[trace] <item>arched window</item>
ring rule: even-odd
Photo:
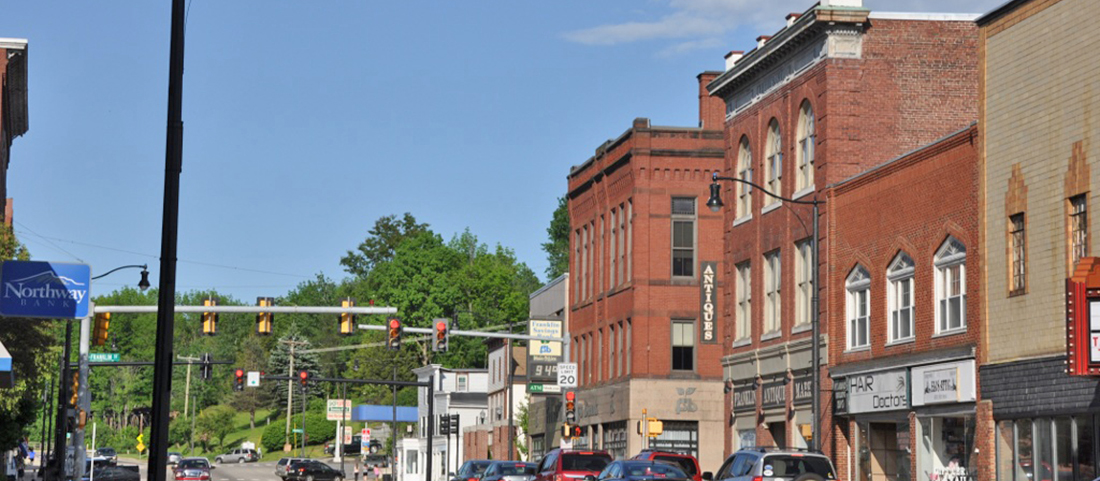
[[[753,181],[752,154],[751,148],[747,137],[743,136],[741,139],[739,148],[737,174],[739,178],[751,182]],[[736,183],[737,193],[737,217],[741,218],[752,214],[752,187],[746,184],[740,183]]]
[[[769,124],[768,134],[766,146],[765,171],[766,186],[767,190],[777,195],[783,196],[781,183],[783,166],[783,159],[781,135],[779,125],[777,120],[773,118]],[[771,204],[779,201],[768,195],[765,205]]]
[[[904,252],[899,252],[887,270],[888,290],[888,319],[889,325],[888,342],[902,342],[912,339],[914,335],[913,281],[915,269],[913,260]]]
[[[950,235],[936,252],[934,262],[935,266],[936,326],[936,334],[966,329],[966,296],[965,273],[966,250],[964,244]]]
[[[796,192],[814,186],[814,167],[815,145],[816,140],[814,112],[811,105],[807,99],[801,105],[797,136],[798,144],[796,154],[797,173],[796,184]]]
[[[846,315],[848,331],[847,340],[847,350],[869,347],[870,337],[869,333],[870,295],[871,280],[868,271],[861,266],[857,266],[849,275],[846,281]]]

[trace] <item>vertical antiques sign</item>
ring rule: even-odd
[[[1087,376],[1100,376],[1100,257],[1085,257],[1078,262],[1071,277],[1066,280],[1066,327],[1067,371],[1068,375]]]
[[[717,299],[717,288],[716,284],[717,262],[701,262],[701,277],[700,281],[701,297],[701,306],[700,315],[701,319],[700,340],[701,344],[717,344],[716,325]]]

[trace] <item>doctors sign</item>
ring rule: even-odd
[[[883,371],[850,375],[847,379],[848,385],[848,411],[851,414],[909,409],[909,391],[908,374],[906,369]]]

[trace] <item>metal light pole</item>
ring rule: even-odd
[[[183,130],[182,105],[184,62],[185,0],[172,0],[167,118],[164,201],[162,219],[161,267],[160,272],[153,385],[151,440],[147,477],[149,481],[165,481],[166,475],[172,373],[178,225],[180,178],[182,167]]]
[[[730,181],[745,184],[761,191],[767,195],[783,202],[812,206],[813,223],[812,244],[812,268],[811,280],[813,287],[811,299],[812,349],[811,359],[812,369],[812,438],[810,444],[810,450],[820,450],[820,419],[821,415],[820,396],[820,351],[819,296],[818,271],[820,267],[819,260],[819,206],[824,202],[817,199],[816,194],[812,200],[798,200],[782,197],[771,192],[752,182],[740,178],[719,176],[716,172],[712,176],[712,183],[710,187],[710,197],[706,205],[714,212],[720,211],[723,206],[720,196],[721,186],[719,180]]]

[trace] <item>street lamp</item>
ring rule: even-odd
[[[710,196],[706,205],[714,212],[719,212],[724,205],[720,197],[721,186],[718,181],[723,180],[745,184],[761,191],[767,195],[780,201],[794,204],[811,205],[813,218],[812,251],[812,281],[813,288],[811,300],[812,348],[812,430],[811,449],[818,450],[820,446],[820,419],[821,415],[820,396],[820,341],[818,272],[819,268],[819,206],[824,202],[816,199],[816,191],[813,200],[798,200],[783,197],[771,192],[752,182],[740,178],[719,176],[716,171],[712,176],[712,183],[710,187]]]
[[[134,268],[138,268],[142,269],[141,274],[141,278],[138,284],[139,289],[143,291],[147,290],[151,285],[148,278],[149,273],[147,270],[147,264],[143,265],[128,265],[115,268],[103,274],[91,278],[92,280],[99,279],[122,269]]]

